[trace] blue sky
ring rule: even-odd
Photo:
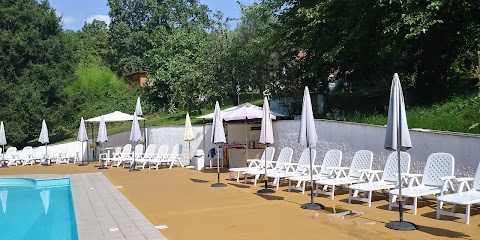
[[[57,15],[62,15],[63,17],[62,21],[64,29],[75,30],[80,30],[83,26],[85,22],[91,22],[95,19],[102,20],[108,23],[109,19],[108,15],[109,11],[109,7],[107,5],[107,0],[49,0],[52,7],[56,9]],[[224,13],[224,17],[235,18],[240,17],[240,9],[237,3],[237,0],[200,0],[201,4],[206,4],[212,11],[219,10]],[[239,0],[243,4],[248,5],[252,4],[255,0]]]

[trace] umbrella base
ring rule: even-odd
[[[392,221],[388,223],[384,226],[386,227],[393,230],[409,231],[418,229],[418,226],[415,224],[410,222],[402,221]]]
[[[49,166],[47,167],[52,166],[52,165],[48,163],[44,163],[40,165],[45,166]]]
[[[0,168],[8,168],[10,166],[6,165],[1,165]]]
[[[87,163],[81,163],[76,166],[87,166],[89,164]]]
[[[262,190],[258,190],[257,193],[262,194],[270,194],[275,193],[275,190],[271,189],[260,189]]]
[[[108,169],[108,167],[102,166],[100,167],[97,168],[99,169]]]
[[[133,168],[128,171],[133,172],[137,172],[141,170],[134,168]]]
[[[320,210],[320,209],[324,210],[325,208],[325,206],[321,204],[315,203],[304,203],[306,204],[302,204],[301,207],[302,209],[313,210]]]
[[[223,183],[214,183],[216,184],[212,184],[211,187],[216,187],[214,188],[221,187],[226,187],[227,185]]]

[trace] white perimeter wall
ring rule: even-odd
[[[319,137],[319,142],[316,147],[317,153],[316,163],[320,165],[327,150],[331,149],[340,149],[343,153],[342,166],[349,166],[356,151],[366,149],[374,153],[373,169],[383,169],[387,157],[390,152],[383,148],[385,132],[385,127],[334,121],[316,120],[317,133]],[[473,176],[480,159],[480,135],[437,132],[423,132],[410,130],[413,148],[408,151],[412,157],[411,173],[422,173],[428,156],[435,152],[449,152],[455,157],[455,176]],[[273,145],[276,149],[277,156],[281,148],[288,146],[294,148],[294,161],[298,161],[302,148],[297,142],[300,121],[290,120],[283,120],[273,122],[275,141]],[[175,144],[184,144],[183,162],[188,163],[188,142],[183,141],[184,126],[172,126],[170,127],[148,128],[149,143],[158,145],[167,144],[171,147]],[[196,149],[206,149],[205,153],[216,145],[210,144],[210,125],[205,125],[206,142],[203,138],[203,125],[193,125],[195,140],[191,142],[192,156]]]

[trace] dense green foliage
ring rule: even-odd
[[[326,88],[326,77],[338,68],[338,78],[343,78],[347,70],[352,70],[353,93],[327,94],[327,117],[336,119],[339,115],[362,122],[383,124],[386,109],[382,99],[387,95],[393,73],[398,71],[404,86],[411,127],[456,131],[477,132],[478,108],[480,104],[476,97],[454,99],[449,111],[440,104],[453,96],[474,92],[480,79],[480,1],[474,0],[455,1],[451,0],[414,1],[410,0],[338,0],[322,1],[300,0],[260,0],[250,6],[241,5],[242,15],[233,30],[232,19],[224,19],[221,12],[213,13],[198,0],[109,0],[111,24],[100,21],[87,22],[80,31],[62,31],[61,20],[46,0],[5,0],[0,3],[0,88],[3,104],[0,108],[0,120],[5,122],[9,144],[21,145],[37,137],[41,120],[45,118],[52,134],[73,134],[81,117],[88,118],[116,110],[133,112],[136,97],[141,95],[144,112],[152,117],[163,116],[159,122],[175,122],[184,111],[200,114],[200,109],[211,106],[217,100],[224,104],[238,104],[241,95],[269,93],[273,98],[300,100],[303,86],[308,85],[313,92],[321,92]],[[137,71],[148,71],[148,86],[142,89],[128,86],[122,77]],[[172,113],[170,119],[165,113]]]
[[[2,107],[0,107],[0,115],[5,124],[7,138],[10,143],[20,143],[38,136],[40,130],[42,119],[46,120],[51,130],[61,126],[68,117],[67,101],[64,89],[73,78],[75,64],[73,39],[63,33],[59,24],[60,20],[47,2],[38,3],[34,0],[5,0],[0,3],[0,91],[2,95]]]

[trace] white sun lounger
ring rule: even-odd
[[[443,215],[455,217],[460,218],[464,218],[466,224],[470,224],[470,213],[471,205],[480,203],[480,163],[479,165],[474,178],[470,178],[466,177],[455,179],[458,183],[459,188],[457,193],[450,194],[439,196],[437,199],[437,209],[436,218],[439,219]],[[465,205],[466,210],[464,214],[456,212],[456,205]],[[442,203],[449,203],[453,204],[451,211],[442,210]],[[468,184],[469,181],[473,181],[473,185],[471,189]]]
[[[153,169],[154,167],[157,171],[163,160],[167,158],[168,154],[169,146],[166,144],[160,145],[157,152],[154,156],[153,158],[148,161],[149,169]]]
[[[285,164],[288,164],[292,162],[293,149],[289,147],[284,147],[281,151],[277,159],[278,160],[274,162],[275,166],[274,168],[267,168],[267,174],[272,173],[277,173],[283,171],[288,166]],[[265,168],[251,168],[253,169],[249,169],[244,172],[245,177],[244,178],[246,183],[248,180],[248,175],[253,175],[254,179],[253,180],[255,186],[257,182],[261,175],[265,174]]]
[[[17,154],[17,148],[15,147],[9,147],[6,151],[3,157],[3,158],[5,161],[4,165],[5,163],[7,166],[11,166],[13,165],[17,166],[19,161]]]
[[[134,149],[133,153],[132,153],[127,157],[123,158],[121,164],[124,169],[127,164],[130,166],[132,165],[134,161],[138,161],[136,160],[142,157],[143,153],[144,145],[142,144],[137,144]]]
[[[267,147],[263,153],[260,159],[247,159],[248,166],[246,167],[232,168],[229,169],[229,180],[233,179],[232,178],[232,172],[236,172],[237,176],[236,180],[238,183],[240,176],[240,174],[246,172],[244,171],[250,170],[254,168],[260,168],[264,165],[265,159],[266,157],[267,161],[267,164],[272,164],[275,151],[275,147]]]
[[[119,167],[124,159],[125,159],[131,156],[131,150],[132,146],[131,144],[127,144],[122,148],[122,152],[118,155],[115,155],[110,158],[104,158],[103,160],[105,161],[105,165],[108,166],[108,162],[112,162],[110,163],[112,167],[114,166]],[[117,164],[114,164],[115,163]]]
[[[286,166],[283,170],[279,172],[267,173],[267,177],[275,179],[269,185],[276,186],[277,191],[282,182],[287,178],[295,176],[300,176],[304,174],[309,173],[310,169],[310,156],[314,163],[316,156],[316,150],[308,148],[303,150],[299,160],[297,163],[283,164]]]
[[[140,168],[144,169],[146,164],[152,159],[155,157],[155,153],[156,147],[154,144],[149,144],[144,153],[141,157],[137,158],[136,163],[137,161],[135,168]]]
[[[316,180],[316,195],[321,194],[330,196],[333,201],[334,198],[336,185],[337,186],[350,184],[364,182],[368,181],[366,173],[371,170],[373,158],[373,153],[368,150],[360,150],[355,153],[351,164],[349,168],[345,167],[332,168],[335,172],[335,178],[329,179],[324,179]],[[331,191],[327,191],[329,186],[331,186]],[[345,170],[348,170],[348,175],[345,174]],[[319,186],[323,186],[322,190],[319,189]]]
[[[341,166],[342,154],[341,150],[334,149],[330,149],[332,150],[327,151],[319,171],[318,172],[315,165],[314,170],[315,174],[313,174],[313,180],[317,180],[329,178],[334,177],[334,172],[335,174],[334,168]],[[310,182],[311,178],[310,174],[304,174],[302,175],[289,177],[289,186],[288,191],[291,191],[291,189],[300,190],[304,195],[305,191],[306,182]],[[296,186],[292,186],[292,182],[297,182]]]
[[[369,182],[365,183],[353,184],[349,186],[349,197],[348,201],[350,204],[352,200],[360,201],[368,203],[368,207],[372,207],[371,206],[372,193],[375,191],[392,189],[398,187],[398,167],[397,152],[392,152],[388,157],[383,171],[379,170],[373,170],[366,173],[369,175]],[[400,152],[400,166],[402,175],[408,174],[410,168],[411,156],[406,152]],[[363,192],[365,193],[363,197],[358,197],[358,192]],[[382,173],[382,177],[380,180],[378,174]]]
[[[417,202],[419,197],[423,197],[429,195],[435,195],[439,194],[442,195],[448,192],[449,188],[453,190],[452,180],[454,180],[454,157],[448,153],[433,153],[428,157],[423,175],[421,174],[408,174],[409,182],[409,186],[406,188],[402,188],[402,195],[404,196],[403,203],[404,208],[411,209],[413,210],[413,214],[416,215],[417,211]],[[389,204],[389,211],[394,207],[398,207],[398,204],[395,200],[399,193],[399,189],[394,189],[389,192],[390,197]],[[408,198],[413,198],[413,205],[407,205]],[[422,177],[421,185],[418,179],[418,177]]]
[[[19,159],[22,163],[23,166],[28,165],[32,165],[36,162],[33,159],[33,149],[31,146],[27,146],[22,149],[22,153],[19,157]]]

